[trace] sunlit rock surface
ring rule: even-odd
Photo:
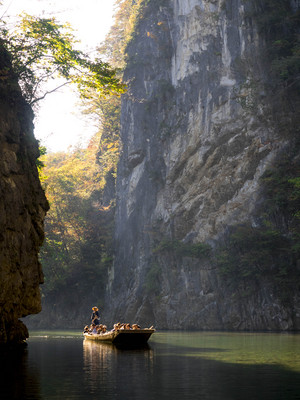
[[[187,257],[179,257],[172,251],[159,255],[154,251],[164,239],[179,240],[185,243],[207,242],[214,246],[230,226],[245,222],[255,223],[254,213],[261,199],[259,179],[287,142],[279,132],[270,105],[270,99],[264,89],[269,72],[263,61],[264,45],[245,2],[241,0],[222,1],[216,0],[170,0],[150,3],[128,49],[129,55],[125,78],[129,83],[129,93],[123,98],[122,121],[123,152],[118,170],[116,226],[116,254],[114,266],[110,272],[107,299],[107,319],[153,324],[160,328],[259,330],[287,330],[300,328],[299,294],[295,294],[288,306],[284,306],[273,293],[267,282],[259,281],[251,294],[237,299],[221,278],[212,263]]]
[[[38,258],[38,252],[44,238],[43,221],[48,205],[39,181],[35,162],[39,154],[37,142],[33,135],[32,110],[24,101],[16,81],[11,72],[8,57],[0,46],[0,70],[1,74],[0,85],[0,289],[0,343],[21,342],[28,336],[27,327],[18,319],[31,314],[38,313],[41,309],[41,304],[39,284],[43,282],[43,274]]]

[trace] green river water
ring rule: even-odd
[[[285,400],[300,399],[300,334],[272,333],[187,332],[176,331],[157,332],[150,338],[148,347],[141,349],[119,349],[114,346],[83,340],[81,332],[31,332],[27,348],[17,350],[0,350],[1,366],[0,399],[110,399],[139,399],[143,400],[162,399],[236,400],[277,399]]]

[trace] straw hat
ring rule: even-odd
[[[98,310],[99,309],[95,306],[91,308],[94,310]]]

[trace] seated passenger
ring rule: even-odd
[[[97,332],[96,325],[94,324],[92,324],[92,329],[91,333],[93,334],[97,334]]]
[[[119,330],[121,327],[121,323],[119,322],[116,324],[114,324],[114,331]]]
[[[84,328],[83,333],[89,333],[89,328],[87,324]]]

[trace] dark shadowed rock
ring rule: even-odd
[[[18,319],[27,315],[41,312],[41,303],[39,286],[43,281],[43,274],[38,258],[38,253],[44,237],[43,221],[45,214],[48,209],[48,204],[40,184],[36,164],[36,160],[39,155],[38,144],[33,134],[33,114],[29,105],[24,101],[16,79],[13,75],[10,66],[9,58],[5,51],[0,46],[0,187],[0,326],[0,343],[21,342],[29,336],[26,326]]]

